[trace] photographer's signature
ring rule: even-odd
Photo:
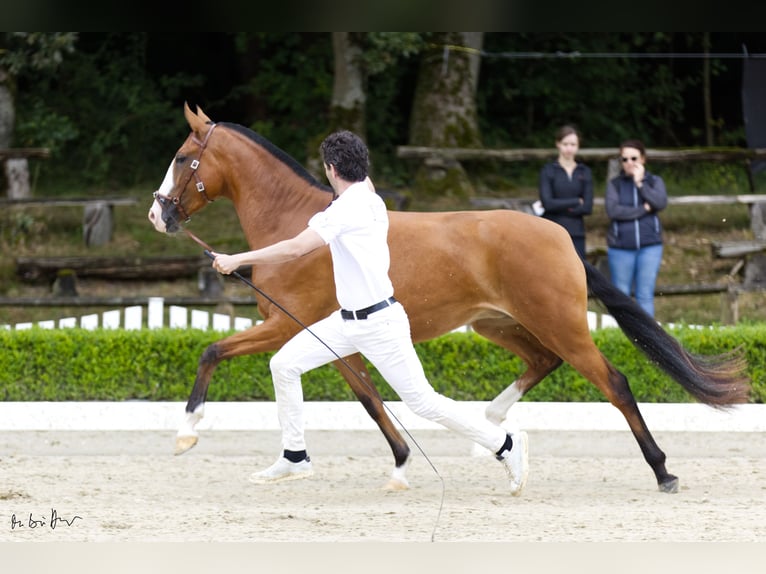
[[[11,518],[11,530],[20,529],[26,529],[49,528],[54,531],[57,527],[70,527],[74,525],[77,520],[83,520],[83,518],[77,515],[70,517],[59,516],[57,510],[52,508],[49,514],[35,515],[33,512],[20,518],[14,513]]]

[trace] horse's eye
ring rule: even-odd
[[[176,164],[182,164],[187,160],[187,156],[182,155],[178,155],[175,160]]]

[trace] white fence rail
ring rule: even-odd
[[[139,330],[143,328],[155,329],[164,327],[166,315],[164,299],[160,297],[149,297],[146,307],[138,305],[76,317],[66,317],[55,320],[44,320],[36,322],[24,322],[13,325],[0,323],[0,329],[8,330],[13,329],[18,330],[29,329],[35,326],[46,329],[81,327],[88,330],[102,329],[114,329]],[[190,328],[225,332],[230,330],[241,331],[261,322],[243,317],[231,317],[230,315],[193,309],[175,305],[169,305],[167,315],[167,327],[183,329]],[[617,323],[612,316],[588,311],[587,318],[590,330],[605,328],[618,327]],[[470,327],[464,326],[452,331],[457,332],[469,331]],[[666,327],[673,328],[676,324],[668,323]],[[146,309],[146,323],[144,323],[144,309]]]
[[[163,297],[149,297],[146,306],[138,305],[75,317],[66,317],[55,320],[44,320],[36,322],[24,322],[13,325],[6,324],[0,325],[0,329],[13,329],[18,330],[29,329],[35,326],[46,329],[67,328],[79,327],[87,330],[104,329],[115,329],[138,330],[145,328],[154,329],[166,327],[183,329],[190,328],[205,330],[211,329],[223,332],[231,330],[242,331],[260,322],[244,317],[231,317],[230,315],[172,305],[168,306],[165,313],[165,303]],[[617,326],[616,321],[609,315],[588,312],[588,323],[591,330]],[[456,332],[470,330],[467,326],[455,330]]]
[[[115,310],[110,310],[100,313],[88,314],[77,317],[66,317],[54,320],[18,323],[14,325],[0,325],[0,328],[20,330],[32,328],[34,326],[47,329],[80,327],[89,330],[102,329],[116,329],[137,330],[145,328],[154,329],[166,327],[183,329],[192,328],[203,330],[213,329],[217,331],[242,330],[249,328],[254,324],[253,319],[241,317],[231,317],[230,315],[170,305],[165,314],[165,305],[163,297],[150,297],[146,306],[137,305]],[[146,312],[146,322],[143,321]]]

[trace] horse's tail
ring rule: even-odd
[[[704,404],[716,407],[723,407],[748,401],[750,390],[750,381],[746,374],[746,360],[742,350],[738,348],[727,353],[713,356],[696,355],[689,352],[673,337],[669,334],[631,298],[627,296],[614,286],[609,279],[588,262],[584,261],[589,292],[604,304],[619,326],[632,343],[653,362],[687,390],[691,395]]]

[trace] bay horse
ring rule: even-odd
[[[389,215],[390,274],[397,298],[408,312],[414,342],[432,339],[464,325],[520,357],[527,368],[485,408],[486,417],[500,425],[512,405],[565,361],[596,386],[624,416],[662,492],[678,492],[678,478],[666,471],[666,457],[647,427],[625,376],[604,357],[593,341],[587,321],[588,292],[604,304],[628,338],[651,360],[701,403],[720,408],[748,401],[750,385],[742,352],[735,350],[713,356],[695,356],[590,264],[579,258],[565,229],[549,220],[510,210],[420,213],[391,211]],[[158,232],[173,234],[183,229],[183,223],[209,203],[223,197],[232,202],[250,249],[257,249],[302,232],[311,216],[325,208],[333,198],[331,187],[319,183],[299,163],[268,140],[239,124],[212,122],[199,107],[195,113],[186,103],[183,110],[191,131],[175,155],[147,216]],[[328,246],[296,260],[277,265],[253,266],[251,280],[259,289],[255,299],[264,322],[210,344],[201,354],[195,380],[176,439],[176,455],[187,451],[199,441],[195,427],[201,419],[212,374],[220,361],[255,353],[276,351],[302,328],[290,314],[308,326],[338,308]],[[411,450],[389,417],[359,354],[335,362],[351,389],[383,433],[394,455],[395,467],[386,488],[408,488],[405,469]]]

